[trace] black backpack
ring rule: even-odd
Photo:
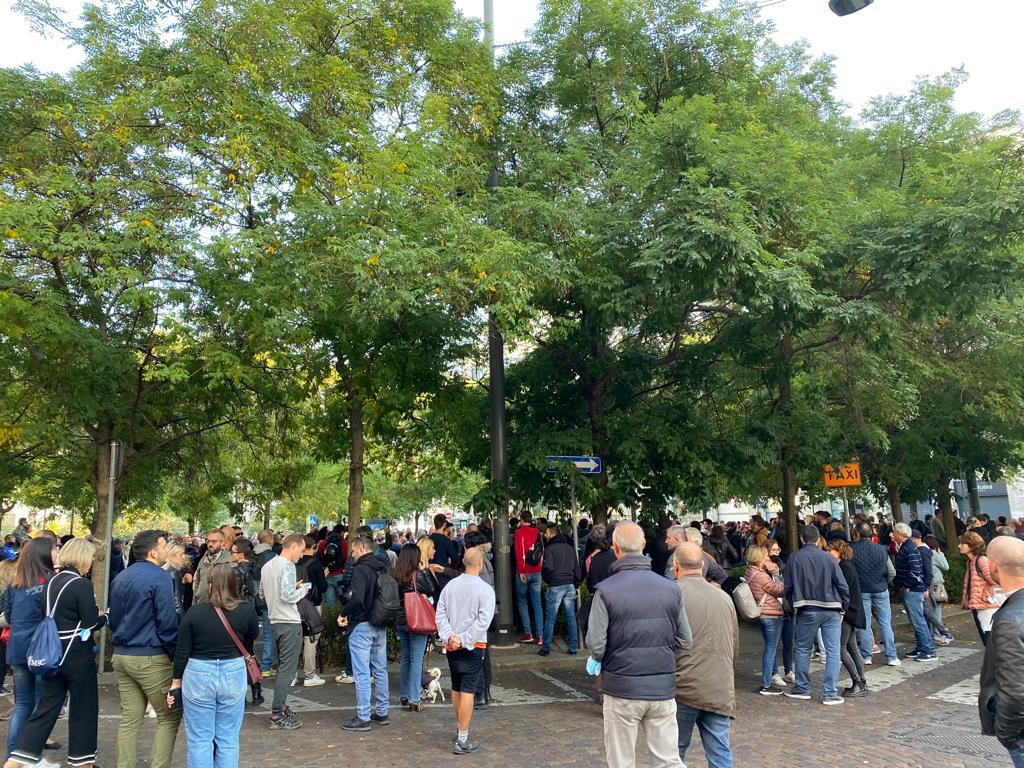
[[[544,552],[544,546],[542,540],[542,538],[539,533],[534,543],[525,553],[525,561],[527,565],[536,567],[541,564]]]
[[[394,578],[387,572],[380,572],[377,577],[375,596],[368,614],[368,620],[371,625],[378,627],[384,627],[396,622],[400,612],[402,600],[398,585]]]
[[[343,569],[345,564],[342,554],[342,548],[338,542],[329,539],[325,548],[324,555],[324,566],[332,573]]]
[[[308,638],[317,639],[324,629],[324,623],[320,613],[313,604],[308,597],[303,597],[297,604],[302,630],[303,636]]]

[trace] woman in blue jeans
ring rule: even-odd
[[[758,619],[764,642],[762,660],[762,681],[758,692],[762,695],[781,695],[787,682],[777,674],[776,656],[779,643],[787,626],[781,602],[784,592],[784,586],[779,578],[778,567],[770,558],[768,549],[759,545],[750,545],[744,554],[748,563],[745,577],[755,601],[761,606],[761,615]]]
[[[400,705],[411,711],[418,712],[423,710],[420,698],[423,660],[429,634],[409,632],[405,611],[405,595],[415,591],[425,595],[434,603],[435,580],[429,576],[429,560],[416,544],[406,544],[400,550],[393,574],[402,595],[402,600],[396,624],[401,647],[400,678]]]
[[[259,621],[254,607],[241,598],[233,568],[228,563],[219,563],[210,568],[208,579],[209,603],[194,605],[185,615],[179,630],[168,706],[175,706],[175,695],[180,695],[183,701],[189,768],[237,768],[239,760],[239,734],[243,719],[248,681],[245,660],[226,624],[230,627],[248,655],[252,655],[254,642],[259,632]]]
[[[42,697],[42,680],[28,670],[26,655],[29,644],[36,628],[43,619],[45,584],[54,572],[52,556],[53,542],[46,537],[29,540],[21,550],[14,579],[5,592],[3,600],[3,614],[11,630],[7,650],[7,661],[13,669],[15,688],[15,702],[9,726],[6,756],[10,756],[23,726],[30,716]],[[55,746],[51,743],[46,746],[51,749]]]

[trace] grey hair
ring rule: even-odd
[[[639,554],[643,551],[645,540],[642,528],[637,524],[630,522],[623,522],[616,525],[613,534],[613,543],[619,550],[625,554]]]
[[[895,533],[907,538],[912,538],[912,530],[908,524],[901,522],[895,524],[894,529]]]
[[[671,536],[679,539],[685,542],[685,535],[686,527],[678,524],[669,527],[666,532],[666,538]]]
[[[683,537],[685,541],[703,545],[703,535],[700,530],[692,527],[684,527]]]

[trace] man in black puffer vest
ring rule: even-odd
[[[609,768],[635,766],[636,736],[638,730],[645,735],[655,768],[682,768],[678,750],[678,728],[676,718],[676,651],[690,649],[692,641],[680,590],[676,584],[651,571],[650,561],[642,555],[645,534],[636,523],[620,522],[615,527],[612,549],[617,559],[611,567],[611,575],[601,583],[592,603],[587,639],[593,657],[587,668],[599,666],[604,697],[603,713],[606,754]]]

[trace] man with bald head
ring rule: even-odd
[[[708,583],[703,575],[704,553],[696,543],[688,542],[677,547],[673,560],[674,572],[687,609],[687,617],[692,633],[691,648],[676,653],[676,695],[679,757],[683,761],[691,742],[694,726],[698,728],[709,768],[733,768],[734,763],[730,743],[731,720],[735,713],[734,665],[738,641],[738,624],[735,609],[729,596],[720,589]]]
[[[480,748],[479,742],[470,740],[469,735],[476,694],[480,686],[489,628],[495,609],[495,595],[493,587],[479,577],[485,561],[481,547],[470,547],[463,557],[464,573],[448,583],[443,590],[437,604],[436,619],[438,637],[446,642],[446,653],[452,680],[452,704],[456,718],[458,731],[453,753],[459,755],[472,753]]]
[[[654,768],[681,768],[682,764],[678,753],[675,690],[676,652],[690,647],[690,634],[681,592],[677,586],[651,570],[650,560],[643,556],[644,532],[633,522],[621,522],[616,525],[612,539],[612,550],[616,559],[593,598],[586,640],[593,656],[588,666],[592,673],[600,672],[604,697],[603,710],[606,755],[609,768],[633,768],[636,763],[636,741],[639,730],[644,735]]]
[[[1005,602],[995,613],[984,657],[980,684],[979,707],[982,733],[995,736],[1008,750],[1014,768],[1024,768],[1024,667],[1024,541],[1011,537],[994,537],[986,550],[993,576],[1006,594]]]

